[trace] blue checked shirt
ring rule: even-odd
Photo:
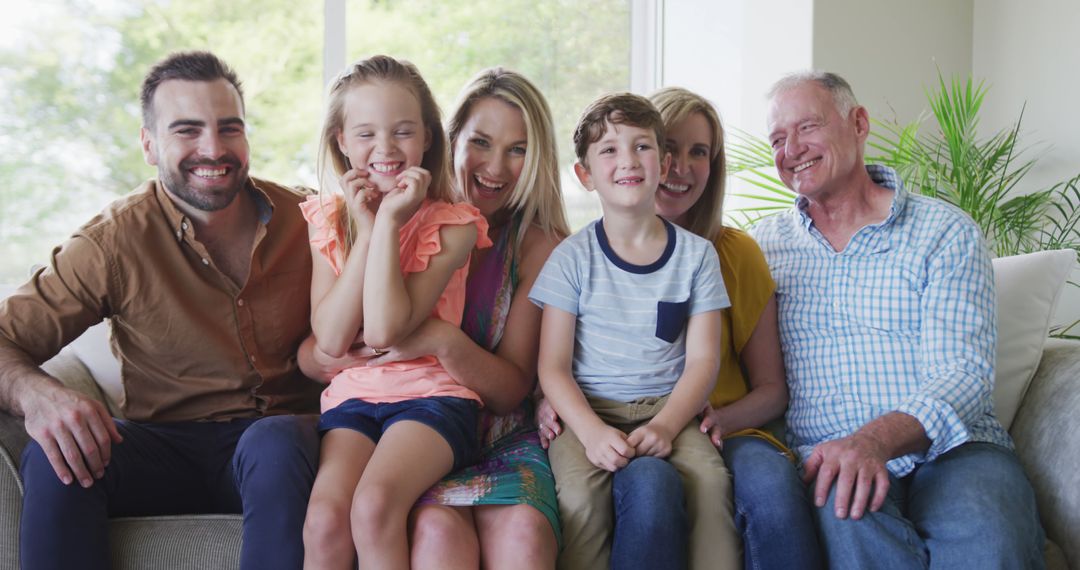
[[[799,196],[794,209],[765,219],[752,230],[765,255],[776,284],[780,333],[791,398],[786,418],[791,444],[803,461],[817,444],[847,436],[874,419],[894,410],[919,420],[932,444],[925,453],[910,454],[888,461],[888,470],[898,478],[964,442],[991,442],[1012,449],[1012,441],[994,416],[992,396],[996,335],[996,308],[992,267],[979,229],[966,214],[944,202],[906,192],[893,169],[869,164],[866,168],[874,182],[895,192],[889,215],[883,222],[861,228],[842,251],[836,252],[806,214],[807,200]]]

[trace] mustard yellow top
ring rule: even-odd
[[[750,338],[775,287],[766,261],[757,243],[746,232],[733,228],[726,228],[714,245],[719,257],[723,279],[732,306],[722,310],[721,341],[720,351],[721,365],[717,383],[709,398],[712,407],[720,407],[739,399],[749,393],[749,384],[741,365],[740,355]],[[747,429],[726,435],[730,437],[740,435],[755,435],[766,439],[785,451],[789,450],[769,432],[759,429]]]

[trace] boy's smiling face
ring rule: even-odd
[[[586,189],[598,192],[605,214],[613,210],[622,210],[653,214],[656,190],[667,174],[670,158],[659,146],[654,129],[639,127],[623,123],[617,124],[606,122],[604,132],[599,140],[589,145],[585,162],[575,164],[575,172]]]

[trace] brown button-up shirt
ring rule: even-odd
[[[247,283],[239,287],[216,267],[206,248],[195,239],[194,227],[154,179],[116,201],[76,232],[71,239],[53,251],[50,267],[40,270],[0,306],[0,343],[12,344],[41,364],[101,319],[110,319],[112,350],[120,361],[124,395],[120,405],[127,419],[152,422],[231,419],[281,413],[317,412],[319,385],[305,378],[298,370],[295,352],[309,330],[311,262],[306,225],[298,206],[305,194],[256,178],[247,185],[261,212]]]

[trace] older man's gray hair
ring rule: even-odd
[[[835,73],[818,70],[812,70],[792,73],[783,77],[772,85],[767,94],[767,98],[771,100],[781,94],[808,82],[815,82],[830,92],[837,110],[842,116],[846,116],[858,103],[850,85],[845,79]]]

